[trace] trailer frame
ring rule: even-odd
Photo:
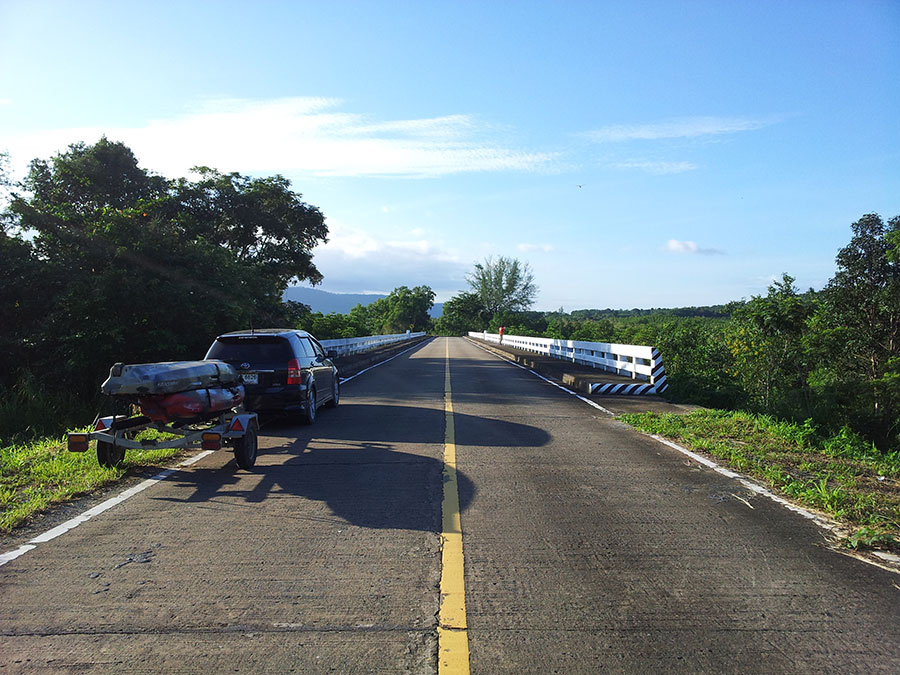
[[[233,448],[236,463],[240,469],[250,470],[255,463],[258,450],[258,432],[259,426],[257,413],[232,408],[211,419],[186,423],[178,422],[161,423],[153,421],[142,415],[114,415],[95,418],[93,432],[72,432],[67,435],[67,447],[70,452],[87,452],[91,441],[96,441],[97,460],[101,466],[114,467],[124,461],[125,450],[170,449],[201,448],[205,450],[218,450],[227,445]],[[150,429],[177,436],[169,439],[159,440],[135,438],[139,432]]]

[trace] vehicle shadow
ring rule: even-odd
[[[358,527],[440,532],[444,476],[443,452],[445,413],[442,409],[408,406],[342,404],[337,411],[325,411],[313,427],[299,427],[287,420],[268,420],[263,430],[264,444],[251,476],[237,469],[232,459],[227,465],[213,468],[198,467],[178,471],[167,480],[188,491],[184,497],[157,497],[166,500],[192,503],[214,501],[254,507],[273,497],[294,496],[325,503],[332,514]],[[550,436],[543,430],[523,424],[454,415],[456,429],[479,425],[492,445],[545,445]],[[475,483],[464,471],[456,470],[460,511],[465,511],[477,493]],[[457,435],[456,444],[479,442],[476,431]]]

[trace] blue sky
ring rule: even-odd
[[[327,291],[387,292],[399,285],[430,285],[442,301],[466,288],[465,274],[488,256],[508,255],[529,263],[540,291],[535,309],[665,307],[721,303],[761,294],[784,271],[797,278],[797,286],[821,288],[834,273],[834,255],[851,238],[850,224],[865,213],[900,214],[900,1],[686,2],[365,2],[58,2],[0,0],[0,150],[10,151],[13,171],[20,176],[34,157],[49,157],[76,141],[95,142],[103,133],[132,147],[144,167],[171,177],[186,175],[194,164],[259,176],[280,173],[326,215],[332,236],[314,254]]]

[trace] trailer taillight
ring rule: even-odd
[[[289,361],[287,371],[287,385],[298,385],[302,384],[302,374],[298,359],[294,358]]]
[[[202,434],[201,441],[201,448],[205,450],[219,450],[221,447],[221,434],[212,432],[206,432]]]
[[[83,452],[87,451],[89,443],[89,435],[81,433],[82,434],[68,434],[68,450],[72,452]]]

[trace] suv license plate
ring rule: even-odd
[[[258,384],[258,373],[244,373],[240,376],[245,384]]]

